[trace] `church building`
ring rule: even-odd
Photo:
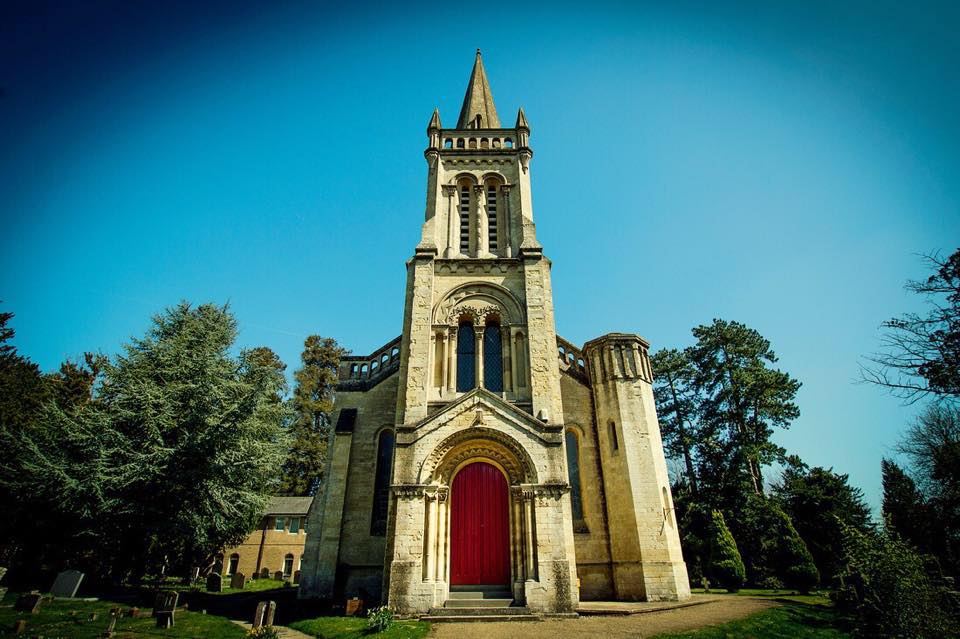
[[[301,598],[363,597],[369,605],[382,601],[401,614],[427,613],[456,599],[492,598],[539,613],[572,613],[580,600],[683,600],[690,596],[654,401],[647,341],[635,334],[611,332],[578,347],[555,334],[550,262],[536,236],[531,186],[531,128],[521,107],[513,127],[502,127],[478,50],[456,127],[444,129],[437,109],[428,123],[426,212],[420,239],[409,259],[402,333],[367,357],[344,357],[339,373],[325,487],[310,508],[300,587]]]

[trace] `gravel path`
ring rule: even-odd
[[[443,623],[434,625],[429,637],[433,639],[479,639],[521,637],[525,639],[592,639],[596,637],[621,638],[635,638],[650,637],[660,633],[679,632],[722,623],[742,618],[779,605],[774,602],[748,597],[726,597],[721,600],[679,609],[624,616],[595,616],[566,620],[549,620],[537,622],[475,623]]]

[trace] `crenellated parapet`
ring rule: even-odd
[[[613,380],[641,380],[651,384],[653,379],[649,356],[649,343],[638,335],[623,333],[610,333],[585,343],[584,347],[591,381],[594,385]]]

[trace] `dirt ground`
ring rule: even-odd
[[[434,625],[429,637],[433,639],[480,639],[521,637],[525,639],[592,639],[596,637],[621,638],[633,638],[650,637],[660,633],[679,632],[735,620],[778,605],[773,602],[747,597],[726,597],[721,600],[679,609],[624,616],[583,616],[576,619],[533,622],[477,623],[442,623]]]

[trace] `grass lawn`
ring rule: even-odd
[[[714,595],[747,596],[768,598],[781,601],[786,601],[817,606],[831,606],[832,603],[825,592],[813,592],[806,595],[800,594],[796,591],[781,589],[782,590],[751,589],[748,588],[739,590],[735,593],[729,593],[723,590],[712,590],[707,594]],[[704,589],[696,588],[690,591],[696,594],[705,594]]]
[[[14,636],[11,631],[15,620],[22,619],[27,621],[26,630],[22,637],[37,635],[49,637],[92,638],[101,636],[109,622],[109,612],[112,607],[120,606],[125,612],[130,606],[103,601],[87,602],[75,600],[61,599],[42,603],[39,611],[36,615],[12,610],[17,596],[9,592],[0,605],[0,636]],[[115,627],[116,637],[151,637],[229,639],[241,639],[247,635],[244,629],[222,617],[191,612],[176,612],[174,629],[164,630],[158,629],[149,609],[140,611],[146,616],[136,619],[125,617],[118,619]],[[90,613],[97,613],[96,621],[88,621]]]
[[[676,634],[656,635],[656,639],[847,639],[853,636],[846,630],[847,625],[843,617],[829,606],[817,603],[788,603],[783,606],[755,614],[744,619],[724,624]],[[760,591],[762,597],[772,591]]]
[[[404,620],[395,622],[388,631],[372,635],[365,634],[367,619],[348,617],[321,617],[317,618],[298,621],[291,623],[290,627],[321,639],[352,639],[376,637],[376,639],[420,639],[426,636],[430,629],[430,625],[425,622]]]
[[[207,593],[213,595],[226,595],[244,592],[256,592],[284,588],[285,581],[270,579],[265,579],[249,580],[248,578],[243,589],[236,589],[225,586],[220,593]],[[223,584],[230,584],[229,579],[225,578]],[[205,588],[200,589],[205,591]]]

